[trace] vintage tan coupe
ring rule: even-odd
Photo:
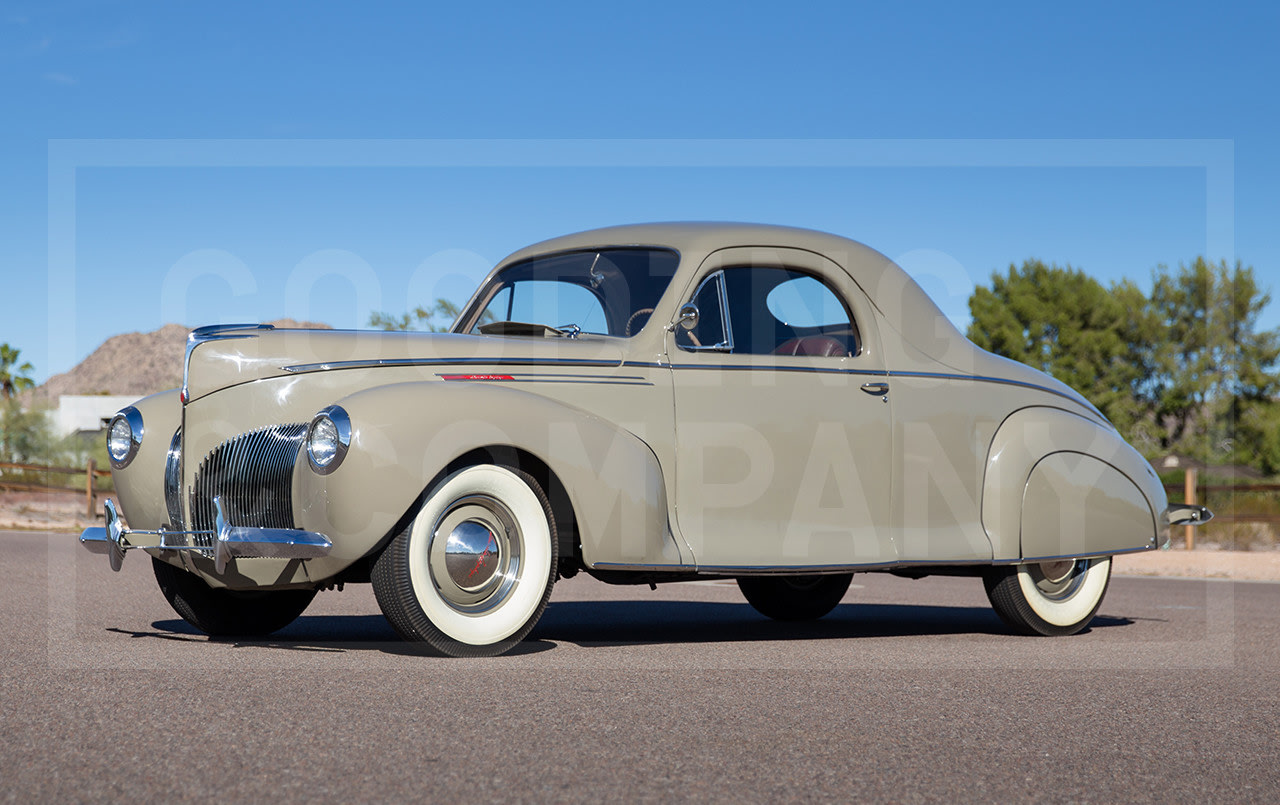
[[[121,509],[108,502],[106,527],[86,530],[80,540],[118,567],[129,548],[151,553],[159,587],[182,618],[211,635],[266,634],[293,622],[321,588],[367,581],[397,633],[451,655],[500,654],[522,639],[540,618],[556,580],[583,571],[612,584],[734,577],[752,607],[776,619],[820,618],[840,601],[855,571],[982,577],[994,609],[1014,631],[1043,635],[1076,633],[1091,621],[1108,586],[1112,555],[1156,548],[1174,525],[1211,517],[1202,507],[1170,507],[1153,469],[1087,400],[1050,376],[980,350],[955,329],[913,280],[888,258],[858,243],[829,234],[771,226],[683,223],[614,227],[559,238],[516,252],[487,276],[448,334],[279,330],[257,325],[205,327],[190,333],[182,389],[151,396],[116,415],[107,437]]]

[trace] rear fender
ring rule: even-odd
[[[1009,415],[997,430],[987,461],[982,500],[983,524],[992,543],[995,562],[1010,562],[1062,556],[1101,555],[1148,549],[1156,545],[1165,529],[1155,515],[1167,507],[1164,489],[1151,466],[1116,431],[1082,416],[1052,407],[1029,407]]]

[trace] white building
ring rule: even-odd
[[[52,423],[56,435],[60,437],[76,433],[96,433],[105,429],[116,412],[138,401],[138,396],[72,395],[61,395],[56,410],[52,412]]]

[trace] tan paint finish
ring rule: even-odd
[[[429,390],[414,384],[380,387],[352,395],[341,402],[356,424],[351,449],[344,464],[329,477],[306,472],[295,475],[300,526],[345,536],[347,543],[326,560],[312,560],[313,565],[337,562],[336,570],[372,549],[450,461],[480,446],[514,446],[543,460],[566,487],[577,516],[585,560],[681,565],[682,555],[667,525],[668,505],[657,458],[637,436],[603,419],[523,389],[467,383],[449,383]],[[433,405],[405,424],[402,415],[423,400],[428,392]]]
[[[168,522],[163,482],[163,470],[170,443],[181,421],[182,410],[176,389],[145,397],[132,405],[142,414],[144,436],[133,461],[125,470],[113,470],[117,501],[127,523],[132,528],[154,530]]]
[[[857,356],[838,357],[758,355],[682,350],[669,333],[666,347],[672,363],[677,416],[676,500],[679,526],[701,567],[806,566],[895,563],[898,558],[891,530],[891,409],[886,400],[861,392],[861,384],[887,380],[872,306],[849,275],[833,262],[812,252],[793,249],[733,248],[711,253],[686,285],[682,302],[689,300],[704,278],[722,269],[744,266],[778,266],[819,276],[849,304],[863,342]]]
[[[1047,455],[1036,464],[1025,487],[1022,506],[1021,541],[1022,555],[1025,559],[1087,556],[1103,546],[1109,551],[1120,545],[1133,550],[1150,548],[1155,530],[1155,514],[1137,486],[1115,468],[1091,456],[1067,451]]]
[[[345,463],[330,476],[315,475],[301,459],[293,477],[296,525],[325,533],[335,542],[332,556],[314,561],[239,560],[220,578],[203,559],[188,560],[213,583],[241,587],[313,584],[331,577],[378,545],[448,462],[476,447],[500,444],[522,448],[547,463],[568,489],[581,529],[587,565],[690,569],[745,565],[762,571],[793,567],[1016,561],[1062,543],[1100,554],[1130,550],[1158,539],[1165,495],[1149,466],[1081,396],[1050,377],[980,350],[956,331],[915,283],[886,257],[854,241],[804,230],[749,225],[661,224],[599,230],[561,238],[517,252],[495,268],[544,252],[626,245],[670,246],[682,255],[678,271],[642,332],[629,339],[588,336],[576,340],[462,335],[478,311],[475,298],[450,335],[320,331],[253,331],[197,345],[191,354],[184,420],[184,501],[202,458],[226,439],[267,425],[307,422],[320,408],[339,402],[350,412],[356,436]],[[834,359],[690,353],[677,349],[667,328],[705,273],[742,261],[780,264],[821,274],[848,302],[864,341],[859,356]],[[157,527],[166,519],[162,488],[164,454],[179,415],[173,392],[142,402],[147,435],[134,465],[116,475],[122,503],[133,527]],[[1088,507],[1079,540],[1061,513],[1078,506]],[[444,374],[511,375],[512,381],[445,381]],[[859,390],[870,379],[889,383],[888,403]]]
[[[1097,555],[1153,547],[1168,530],[1152,518],[1168,507],[1164,489],[1148,463],[1112,430],[1104,429],[1084,417],[1057,408],[1028,407],[1011,414],[1001,425],[992,444],[987,464],[982,505],[983,521],[993,544],[995,561],[1012,561],[1024,557],[1022,538],[1023,504],[1033,468],[1047,456],[1068,450],[1092,457],[1113,468],[1140,492],[1139,498],[1123,497],[1135,511],[1125,519],[1146,524],[1143,528],[1119,536],[1113,529],[1083,535],[1080,542],[1074,537],[1057,539],[1084,548],[1082,555]],[[1043,483],[1057,484],[1055,494],[1062,500],[1077,500],[1089,491],[1072,490],[1068,487],[1081,477],[1061,472],[1044,476]],[[1033,535],[1029,556],[1038,556],[1053,531]],[[1038,488],[1034,500],[1043,500],[1047,493]]]

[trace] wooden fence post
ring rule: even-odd
[[[88,461],[86,471],[86,508],[87,517],[91,518],[95,517],[95,478],[96,462],[92,457]]]
[[[1184,487],[1184,502],[1188,505],[1196,505],[1197,470],[1194,467],[1188,467],[1185,472]],[[1185,547],[1188,551],[1194,549],[1194,526],[1190,524],[1185,526]]]

